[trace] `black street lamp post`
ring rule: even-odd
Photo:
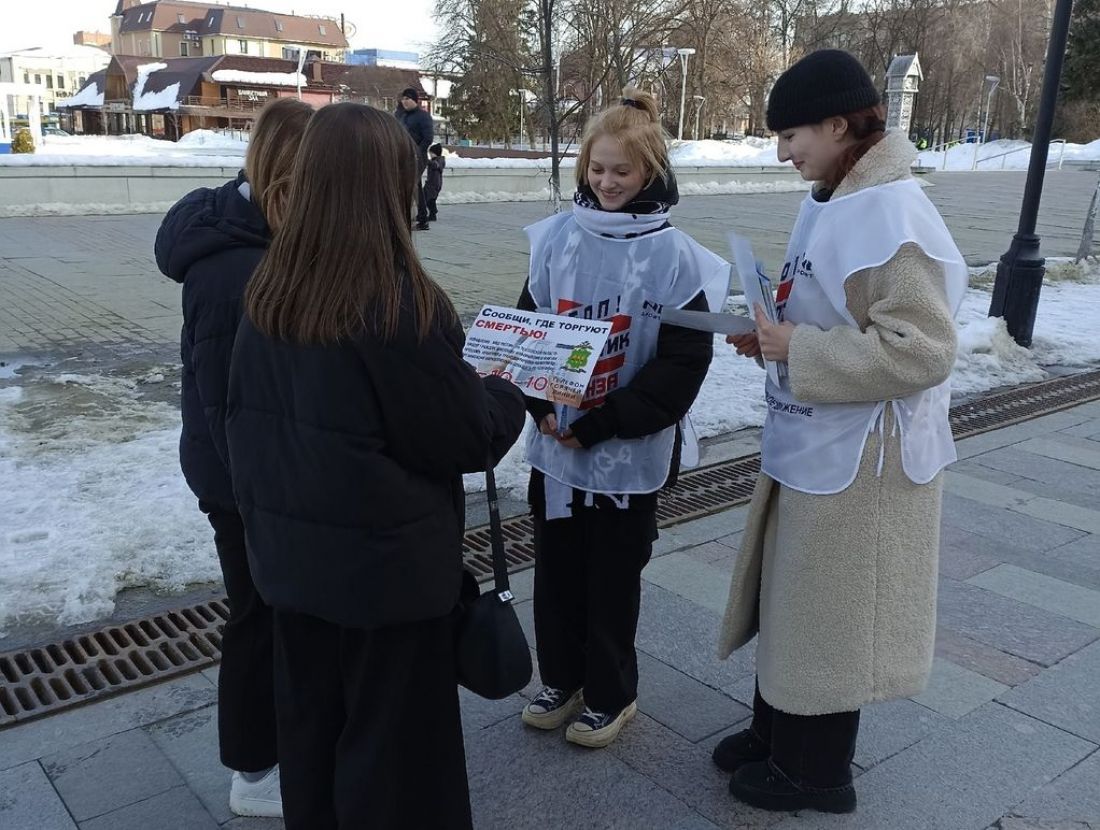
[[[1040,252],[1040,237],[1035,233],[1037,217],[1047,162],[1055,109],[1067,43],[1073,0],[1058,0],[1053,17],[1046,61],[1042,92],[1032,144],[1031,156],[1018,229],[1007,252],[999,260],[989,316],[1005,318],[1008,331],[1019,345],[1030,348],[1040,292],[1045,271],[1045,261]]]

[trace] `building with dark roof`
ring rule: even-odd
[[[244,55],[265,58],[291,58],[303,47],[311,58],[343,62],[348,50],[348,42],[340,21],[328,18],[283,14],[239,6],[216,5],[188,0],[157,0],[141,3],[130,0],[118,0],[112,23],[112,54],[164,58],[228,55]]]
[[[263,105],[279,97],[296,96],[317,107],[345,98],[335,80],[347,66],[314,61],[307,63],[299,74],[297,61],[234,55],[155,59],[117,54],[104,72],[90,76],[86,85],[74,96],[63,124],[78,134],[121,134],[140,133],[174,140],[196,129],[248,131]]]

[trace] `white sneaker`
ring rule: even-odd
[[[231,811],[238,816],[283,818],[283,813],[280,786],[279,767],[275,766],[262,778],[253,782],[248,782],[240,772],[234,771],[232,777],[229,803]]]
[[[581,689],[572,692],[545,686],[533,700],[524,707],[521,718],[525,724],[539,729],[550,730],[556,729],[583,707],[583,693]]]
[[[632,702],[619,713],[603,713],[594,711],[586,707],[580,718],[567,727],[565,736],[567,741],[590,748],[603,748],[614,741],[625,724],[634,717],[637,711],[636,702]]]

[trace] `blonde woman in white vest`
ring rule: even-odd
[[[531,250],[529,275],[518,305],[566,316],[612,321],[612,328],[579,408],[528,397],[527,407],[537,428],[529,432],[526,455],[533,468],[529,488],[535,543],[534,614],[539,670],[544,687],[523,710],[522,721],[532,728],[552,730],[567,724],[566,740],[590,748],[607,747],[636,712],[638,669],[635,641],[641,591],[640,576],[656,538],[657,491],[675,482],[680,457],[679,424],[700,390],[712,357],[713,335],[663,323],[663,308],[719,309],[728,289],[730,265],[670,224],[678,194],[655,99],[651,94],[627,88],[621,99],[587,123],[577,165],[577,187],[573,208],[527,227]]]
[[[777,133],[779,160],[791,160],[813,187],[795,222],[777,295],[782,322],[772,325],[757,311],[757,334],[731,339],[741,354],[788,363],[788,378],[767,387],[769,409],[762,440],[762,467],[735,568],[720,637],[722,659],[756,637],[757,686],[752,727],[723,740],[714,751],[715,764],[732,774],[729,791],[738,799],[763,809],[850,812],[857,806],[851,773],[861,706],[913,695],[925,688],[933,657],[943,468],[956,458],[948,416],[950,374],[956,351],[955,313],[966,289],[967,267],[941,218],[909,173],[916,151],[903,134],[884,131],[884,113],[871,77],[849,53],[826,49],[806,56],[778,79],[768,103],[768,127]]]

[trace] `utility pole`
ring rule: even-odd
[[[687,58],[697,51],[693,48],[678,48],[677,53],[681,59],[682,73],[681,97],[678,127],[678,139],[683,140],[683,131],[685,111],[687,74]]]
[[[1035,232],[1039,206],[1045,174],[1057,98],[1067,44],[1073,0],[1057,0],[1052,22],[1039,109],[1032,142],[1031,155],[1018,229],[1007,251],[999,261],[989,316],[1005,318],[1009,334],[1025,349],[1031,346],[1035,318],[1045,270],[1045,260],[1040,251],[1040,238]]]

